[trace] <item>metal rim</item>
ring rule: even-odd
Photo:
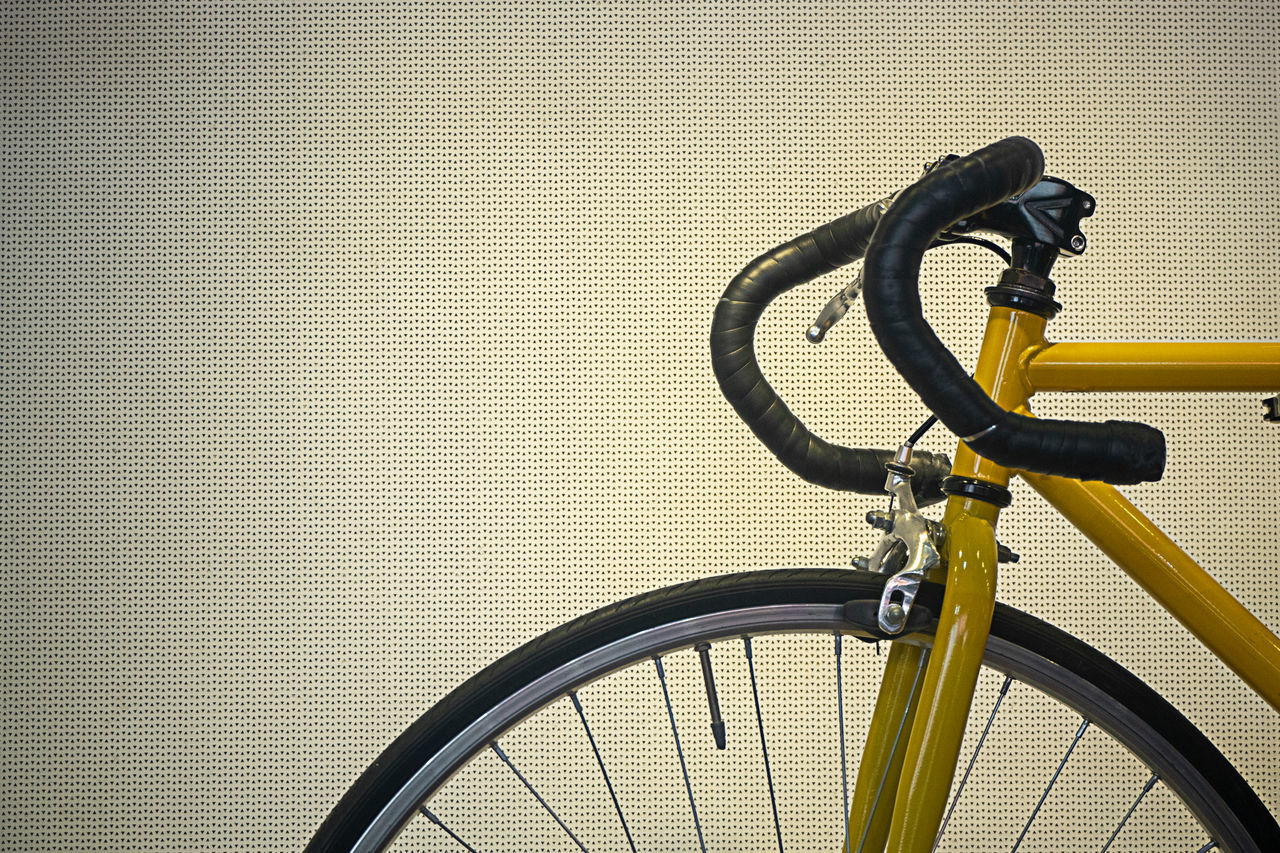
[[[741,608],[677,620],[632,634],[580,655],[513,692],[477,718],[431,757],[383,808],[352,849],[358,851],[382,851],[414,816],[415,810],[493,740],[569,692],[639,662],[706,642],[779,633],[820,633],[868,637],[845,620],[843,606],[827,604],[786,604]],[[1083,715],[1141,760],[1172,790],[1224,849],[1253,849],[1250,837],[1198,770],[1140,718],[1088,681],[1008,640],[990,636],[982,665],[1005,673]],[[916,634],[898,641],[931,647],[932,635]]]

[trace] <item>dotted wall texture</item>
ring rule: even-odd
[[[0,847],[15,850],[298,850],[361,770],[410,722],[483,664],[575,615],[646,589],[719,572],[788,565],[843,566],[875,543],[860,517],[880,500],[823,491],[791,477],[749,434],[717,392],[706,347],[711,312],[728,278],[761,251],[913,181],[925,161],[1022,133],[1045,148],[1048,168],[1098,197],[1086,254],[1059,264],[1055,340],[1274,340],[1280,237],[1274,154],[1280,146],[1280,18],[1274,3],[556,3],[4,3],[3,8],[3,341],[3,510]],[[1000,536],[1024,558],[1001,572],[1001,597],[1089,641],[1148,681],[1210,735],[1275,812],[1280,812],[1280,719],[1032,492],[1018,484]],[[1260,394],[1106,395],[1037,399],[1044,415],[1138,419],[1166,430],[1170,453],[1165,480],[1124,491],[1275,631],[1280,629],[1274,522],[1280,491],[1280,427],[1261,423]],[[788,293],[765,316],[757,347],[767,375],[810,427],[841,444],[896,446],[926,415],[853,312],[816,348],[802,334],[847,273]],[[765,721],[796,738],[773,755],[788,849],[832,849],[808,821],[841,819],[833,756],[804,741],[835,724],[795,699],[834,689],[796,664],[806,646],[759,644]],[[965,364],[972,364],[998,259],[971,246],[935,251],[922,270],[926,315]],[[1043,719],[1013,751],[1025,768],[965,794],[955,850],[1022,820],[1053,767],[1028,756],[1058,754],[1077,721]],[[696,774],[711,849],[770,848],[774,830],[753,752],[720,777]],[[512,734],[510,756],[549,763],[543,781],[592,840],[612,831],[590,755],[565,751],[552,717]],[[618,783],[629,809],[672,817],[637,828],[641,850],[693,849],[680,776],[653,770],[660,783]],[[667,667],[691,751],[710,752],[695,658]],[[494,830],[483,801],[523,795],[511,776],[459,781],[456,814]],[[1062,849],[1063,833],[1088,824],[1097,787],[1047,806],[1039,849]],[[659,693],[615,711],[621,730],[667,736]],[[609,760],[647,767],[649,754],[611,737]],[[443,850],[454,843],[428,823],[405,843]],[[1126,804],[1145,779],[1138,768],[1109,778]],[[852,745],[865,725],[866,696],[846,699]],[[729,718],[732,738],[753,744],[750,718]],[[923,446],[951,452],[953,439],[936,427]],[[723,691],[748,698],[738,662]],[[1158,791],[1144,820],[1164,826]],[[1078,762],[1100,761],[1085,738]],[[999,681],[979,684],[987,708]],[[549,824],[547,849],[565,849]]]

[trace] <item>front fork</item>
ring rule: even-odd
[[[934,847],[951,785],[994,609],[998,556],[995,528],[1001,507],[976,497],[972,488],[967,496],[951,493],[944,511],[946,586],[932,651],[903,643],[893,643],[859,770],[851,808],[845,853],[929,853]],[[973,379],[1006,411],[1022,408],[1032,393],[1024,367],[1031,354],[1044,345],[1045,317],[1016,309],[992,306]],[[1012,471],[978,456],[960,442],[951,475],[979,486],[977,493],[985,497],[1006,492]]]
[[[913,853],[932,850],[947,801],[994,608],[997,561],[995,523],[999,508],[982,501],[952,496],[948,501],[944,522],[947,528],[947,584],[932,652],[903,642],[892,644],[858,774],[851,808],[846,853],[878,853],[886,848],[895,853]]]

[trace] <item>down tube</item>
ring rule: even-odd
[[[1100,482],[1084,482],[1023,472],[1022,478],[1093,542],[1269,704],[1280,712],[1280,639],[1114,488]]]

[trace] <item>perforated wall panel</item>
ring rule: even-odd
[[[755,441],[718,393],[706,350],[711,311],[730,276],[761,251],[913,181],[925,161],[1020,133],[1042,144],[1048,169],[1098,197],[1085,255],[1059,263],[1055,340],[1275,340],[1280,263],[1278,17],[1273,3],[555,3],[6,3],[3,7],[3,513],[0,846],[16,850],[299,850],[363,769],[415,718],[487,662],[574,616],[652,587],[723,572],[774,566],[846,566],[876,540],[860,519],[878,500],[823,491],[793,478]],[[745,660],[736,642],[714,648],[732,748],[713,750],[696,656],[672,656],[665,669],[690,772],[686,790],[652,666],[582,690],[639,850],[696,850],[688,793],[698,802],[707,849],[836,849],[843,812],[830,638],[760,638],[755,664],[780,826],[773,821]],[[1031,491],[1017,484],[1000,535],[1023,559],[1001,571],[1000,597],[1092,643],[1148,681],[1210,735],[1274,812],[1280,812],[1280,719]],[[1166,431],[1170,453],[1165,480],[1124,491],[1270,627],[1280,631],[1275,532],[1280,426],[1261,423],[1260,394],[1109,395],[1036,399],[1041,414],[1142,420]],[[757,347],[767,375],[809,426],[841,444],[895,446],[926,413],[883,359],[857,311],[814,348],[802,334],[848,273],[788,293],[765,315]],[[1080,720],[1031,711],[1034,724],[993,725],[992,772],[961,798],[945,849],[1011,846]],[[504,749],[589,849],[628,849],[573,709],[564,703],[509,736]],[[1147,778],[1139,762],[1121,766],[1088,731],[1021,849],[1060,850],[1066,838],[1097,850]],[[566,849],[569,840],[491,752],[460,777],[436,808],[476,850]],[[1000,261],[974,247],[933,252],[922,273],[926,316],[970,366]],[[879,665],[874,648],[849,641],[844,723],[852,778]],[[1166,849],[1196,849],[1167,790],[1157,788],[1132,817]],[[406,849],[464,849],[432,822],[420,820],[401,839]],[[979,723],[1001,687],[993,674],[979,682]],[[936,427],[922,446],[951,453],[954,439]],[[497,836],[514,825],[525,837],[504,847]],[[1073,781],[1097,764],[1103,783]]]

